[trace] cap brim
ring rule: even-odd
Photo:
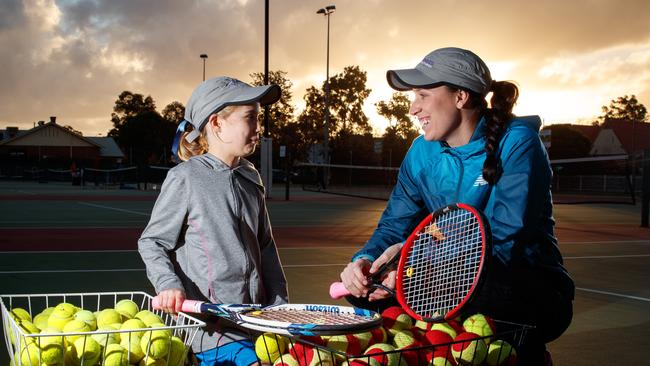
[[[225,104],[226,105],[236,105],[254,103],[259,103],[263,106],[275,103],[281,98],[281,89],[278,85],[272,84],[271,85],[267,85],[248,88],[245,92],[238,91],[239,94],[237,99]]]
[[[441,82],[432,79],[417,69],[402,69],[398,70],[391,70],[387,71],[387,80],[389,84],[393,89],[401,91],[407,91],[416,88],[432,86],[440,83]]]

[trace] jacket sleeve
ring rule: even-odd
[[[154,206],[149,223],[143,232],[138,242],[138,249],[146,268],[147,275],[157,293],[167,289],[176,288],[184,289],[181,281],[174,271],[174,267],[169,253],[174,250],[178,242],[182,229],[185,224],[187,211],[188,193],[184,180],[176,174],[175,170],[170,170],[163,184],[159,195]]]
[[[500,158],[502,166],[502,174],[495,187],[491,198],[492,214],[491,221],[494,249],[494,253],[503,263],[508,265],[514,260],[518,262],[522,260],[531,261],[537,256],[535,252],[540,240],[556,243],[553,231],[552,205],[550,194],[550,187],[552,175],[547,154],[537,134],[527,128],[524,133],[512,133],[508,136],[504,136]],[[529,243],[526,247],[517,243]]]
[[[273,305],[287,303],[288,299],[287,281],[283,270],[272,233],[270,221],[264,200],[262,200],[260,215],[260,234],[259,232],[261,247],[262,279],[266,293],[266,298],[268,303]]]
[[[353,256],[352,261],[363,258],[373,261],[384,252],[391,245],[405,241],[417,223],[421,221],[426,215],[426,207],[422,199],[419,187],[415,179],[418,172],[413,169],[412,159],[418,152],[412,147],[405,158],[400,168],[397,184],[394,188],[386,208],[383,212],[377,227],[362,249]]]

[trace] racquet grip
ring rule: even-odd
[[[331,284],[330,289],[330,294],[331,298],[335,299],[339,299],[343,297],[347,296],[351,294],[347,289],[342,282],[335,282]]]
[[[201,313],[201,304],[204,304],[200,301],[190,300],[184,300],[181,306],[181,312],[197,313]],[[152,305],[153,309],[157,310],[161,309],[160,301],[157,296],[152,299]]]

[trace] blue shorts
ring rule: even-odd
[[[200,353],[196,353],[195,356],[201,366],[247,366],[257,362],[257,357],[252,342],[248,340],[239,340]]]

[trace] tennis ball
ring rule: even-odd
[[[40,365],[40,350],[38,346],[34,343],[28,343],[27,345],[22,347],[18,356],[18,350],[15,358],[20,360],[21,365],[29,365],[36,366]]]
[[[122,323],[122,318],[121,314],[112,308],[102,309],[96,318],[97,320],[97,327],[99,328],[105,326],[105,325],[120,324]]]
[[[484,361],[487,355],[487,347],[484,341],[477,335],[473,333],[465,332],[458,335],[454,340],[451,351],[456,362],[462,365],[479,365]]]
[[[129,355],[127,350],[118,344],[109,344],[104,351],[103,366],[128,366],[129,362]]]
[[[43,362],[47,364],[57,364],[63,362],[65,349],[65,336],[45,336],[43,337],[39,337],[39,344],[41,351],[41,357]],[[55,328],[45,328],[42,332],[48,334],[57,333],[61,333],[61,331]]]
[[[28,313],[25,309],[18,307],[11,309],[10,314],[11,317],[18,323],[19,323],[24,320],[30,321],[31,323],[32,319],[32,318],[29,312]]]
[[[298,362],[299,366],[316,366],[320,365],[327,366],[331,366],[335,364],[335,362],[332,357],[331,352],[327,352],[319,348],[316,348],[310,345],[299,343],[293,343],[293,347],[291,347],[289,353]]]
[[[86,323],[80,320],[73,319],[65,324],[63,329],[63,333],[75,333],[90,332],[91,330],[90,326]],[[78,338],[83,335],[69,335],[65,337],[68,342],[72,343]]]
[[[184,366],[187,359],[188,348],[180,338],[172,335],[171,343],[168,360],[168,366]]]
[[[501,340],[496,340],[490,344],[488,348],[486,362],[490,366],[515,366],[517,363],[517,355],[516,351],[508,342]]]
[[[344,360],[346,357],[346,355],[360,355],[363,351],[359,339],[352,334],[346,334],[342,335],[335,335],[330,337],[327,341],[327,347],[345,354],[345,355],[338,353],[334,353],[334,356],[339,362]]]
[[[128,335],[125,334],[123,337],[121,337],[120,345],[127,350],[129,357],[129,361],[131,364],[135,364],[139,362],[145,356],[140,344],[142,338],[134,334]]]
[[[436,323],[427,322],[423,320],[416,320],[414,326],[424,332],[425,332],[431,329],[432,325]]]
[[[433,329],[425,333],[425,337],[430,345],[434,346],[433,348],[434,352],[448,353],[451,346],[451,343],[455,340],[447,332],[437,329]]]
[[[277,358],[282,354],[283,354],[286,348],[286,342],[281,336],[271,333],[264,333],[257,337],[255,344],[255,350],[256,354],[260,361],[264,363],[274,363]]]
[[[368,346],[378,343],[386,343],[388,340],[388,336],[387,332],[383,327],[379,327],[379,328],[372,329],[370,332],[372,336]]]
[[[370,344],[373,337],[373,336],[371,332],[365,332],[361,333],[357,333],[353,335],[357,338],[359,342],[361,350],[364,351]]]
[[[138,364],[138,366],[168,366],[165,359],[163,359],[165,358],[157,359],[150,357],[144,357]]]
[[[24,320],[20,322],[19,326],[25,334],[37,334],[41,332],[32,322],[25,320]],[[25,343],[31,343],[37,341],[32,337],[25,337]]]
[[[456,366],[456,363],[453,358],[450,357],[443,354],[442,355],[436,354],[435,353],[429,361],[428,360],[428,365],[431,366]]]
[[[42,312],[38,314],[33,318],[33,324],[38,328],[42,330],[48,327],[48,323],[49,315]]]
[[[279,356],[273,364],[273,366],[299,366],[298,362],[294,357],[289,354],[284,354]]]
[[[379,362],[379,364],[387,366],[399,366],[400,362],[400,355],[392,345],[385,343],[378,343],[369,347],[364,353],[364,355],[368,355],[371,358]]]
[[[145,328],[148,328],[147,327],[142,321],[142,320],[135,318],[131,319],[129,319],[122,323],[120,328],[118,329],[125,331],[129,331],[137,329],[143,329],[140,331],[138,331],[130,332],[140,337],[144,334]]]
[[[400,330],[405,329],[410,329],[413,325],[413,320],[401,307],[397,306],[392,306],[382,311],[381,315],[383,319],[383,326],[392,336]]]
[[[143,323],[149,327],[151,327],[151,324],[160,323],[164,323],[163,319],[158,315],[148,310],[143,310],[139,312],[133,317],[143,321]]]
[[[78,311],[81,309],[70,303],[63,302],[56,305],[54,311],[58,310],[61,311],[67,312],[73,315]]]
[[[396,349],[403,349],[403,348],[419,346],[419,343],[416,339],[412,331],[408,330],[401,330],[394,334],[392,345],[394,345]]]
[[[69,304],[66,303],[57,305],[51,313],[48,318],[48,327],[53,327],[63,331],[64,326],[70,321],[74,319],[75,308]]]
[[[80,366],[92,366],[97,362],[101,355],[101,348],[99,344],[91,337],[84,336],[76,339],[72,344],[70,348],[71,354],[71,359],[74,364]]]
[[[474,314],[466,319],[463,323],[463,327],[465,331],[476,334],[480,337],[488,337],[483,339],[485,343],[489,344],[491,337],[495,334],[496,330],[496,326],[493,320],[489,317],[482,314]]]
[[[378,361],[373,358],[369,357],[362,357],[358,358],[351,358],[341,363],[340,366],[382,366]]]
[[[97,329],[97,333],[90,335],[100,346],[104,348],[111,344],[120,343],[121,339],[120,340],[120,335],[118,332],[110,333],[105,333],[105,332],[118,330],[114,326],[106,325]]]
[[[115,305],[114,309],[122,315],[122,320],[125,321],[134,318],[137,313],[139,312],[139,308],[137,304],[133,301],[129,299],[125,299],[118,301]]]
[[[458,333],[456,330],[450,323],[446,322],[442,322],[440,323],[436,323],[432,324],[430,330],[436,330],[444,332],[448,334],[452,339],[456,337]],[[464,330],[460,332],[464,332]]]
[[[149,331],[145,332],[140,341],[140,345],[145,354],[150,356],[156,359],[164,358],[169,353],[171,341],[171,331],[167,329],[162,330],[157,330]]]
[[[81,309],[83,310],[80,310],[74,314],[74,319],[86,323],[89,327],[91,331],[93,331],[97,329],[97,321],[95,316],[92,311],[85,310]]]

